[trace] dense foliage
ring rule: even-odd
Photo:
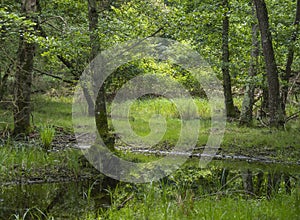
[[[89,40],[89,29],[87,9],[89,3],[83,0],[69,1],[63,1],[57,0],[43,1],[38,2],[38,9],[35,16],[25,16],[20,12],[21,4],[17,2],[2,1],[1,8],[1,87],[6,87],[2,91],[7,96],[6,100],[11,100],[13,79],[16,66],[15,62],[18,51],[19,34],[26,29],[25,38],[29,41],[34,41],[38,46],[35,56],[33,75],[34,79],[33,92],[38,91],[48,92],[50,88],[59,89],[56,85],[60,85],[76,83],[87,63],[91,47]],[[206,59],[221,79],[222,25],[222,19],[225,9],[220,1],[215,2],[209,1],[184,1],[180,0],[160,1],[149,0],[143,1],[117,1],[113,2],[97,1],[97,5],[100,15],[97,31],[101,50],[105,50],[115,44],[132,39],[148,37],[154,35],[169,38],[189,44],[194,48]],[[231,0],[229,4],[228,16],[230,21],[229,38],[230,61],[229,65],[234,94],[240,93],[249,81],[254,83],[259,90],[266,86],[264,63],[261,51],[260,53],[256,76],[249,78],[248,74],[251,57],[251,26],[256,20],[252,4],[247,1],[239,1]],[[292,68],[292,75],[295,79],[299,73],[300,64],[299,57],[300,46],[298,42],[292,43],[290,39],[295,28],[294,23],[295,17],[296,1],[276,1],[270,0],[266,1],[269,11],[270,25],[278,68],[280,75],[284,74],[288,49],[293,44],[295,53]],[[195,80],[182,70],[156,62],[146,60],[124,65],[116,76],[107,86],[109,91],[113,93],[121,86],[115,84],[121,84],[135,75],[151,71],[162,69],[185,85],[193,95],[202,95],[201,90]],[[34,30],[37,22],[38,28]]]

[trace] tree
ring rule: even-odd
[[[104,142],[113,152],[114,148],[114,140],[110,137],[109,132],[108,126],[107,113],[105,95],[105,87],[104,82],[98,91],[95,91],[96,100],[95,103],[95,107],[94,111],[96,124],[97,128],[98,131],[104,141]],[[96,0],[88,0],[88,10],[89,24],[90,42],[91,50],[90,55],[90,59],[89,57],[90,62],[97,56],[100,51],[100,43],[97,30],[98,30],[98,27],[99,13],[97,10],[97,4]]]
[[[17,53],[17,67],[15,75],[15,98],[14,121],[14,134],[23,134],[27,135],[30,131],[30,115],[31,111],[30,106],[31,95],[32,75],[34,60],[36,46],[34,42],[32,42],[29,36],[36,28],[36,27],[27,28],[23,29],[20,35],[18,52]],[[22,6],[21,10],[27,18],[34,18],[34,14],[37,9],[37,0],[22,0]]]
[[[229,56],[229,4],[228,0],[223,0],[224,13],[223,16],[223,21],[222,42],[222,66],[223,80],[223,84],[225,100],[226,115],[230,118],[234,118],[236,115],[236,113],[234,105],[232,96],[231,79],[229,69],[229,65],[230,61]]]
[[[250,126],[252,122],[253,109],[254,101],[254,91],[255,89],[254,78],[257,74],[258,61],[259,53],[259,49],[258,30],[258,26],[256,20],[252,23],[252,29],[251,33],[252,37],[252,43],[251,54],[249,72],[248,70],[249,81],[246,85],[244,97],[242,105],[240,120],[240,124]],[[255,10],[253,7],[253,13],[255,16]]]
[[[98,20],[99,16],[97,10],[97,4],[96,0],[88,0],[88,11],[89,27],[90,45],[91,49],[89,58],[89,62],[93,62],[92,61],[97,55],[100,51],[99,43],[99,39],[97,31],[98,29]],[[96,110],[97,113],[101,113],[101,118],[103,117],[107,118],[106,113],[106,108],[105,101],[102,95],[105,95],[105,92],[101,90],[103,90],[103,85],[100,89],[101,97],[97,97],[96,105],[97,111]],[[88,89],[87,89],[86,85],[82,85],[84,94],[87,101],[88,107],[88,112],[90,116],[94,116],[95,115],[95,106],[92,99]],[[99,126],[99,129],[103,130],[104,133],[108,132],[108,126],[107,119],[105,119],[100,122],[97,120],[99,120],[96,114],[96,123],[98,128]],[[102,106],[104,106],[104,112]]]
[[[261,39],[266,68],[268,86],[269,108],[270,120],[269,122],[271,127],[283,127],[284,123],[282,110],[280,104],[280,90],[279,85],[278,70],[275,58],[271,34],[269,26],[269,19],[268,12],[266,4],[264,0],[254,0],[256,10],[256,14],[258,19],[259,27],[261,35]]]
[[[294,24],[295,27],[290,40],[290,45],[288,49],[287,61],[286,62],[285,72],[282,78],[284,84],[282,88],[281,101],[282,101],[281,105],[283,113],[286,114],[286,105],[288,93],[289,86],[288,85],[291,75],[292,70],[292,66],[294,58],[294,43],[296,42],[299,29],[300,15],[300,0],[297,0],[297,4],[296,13]]]

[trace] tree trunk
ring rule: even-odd
[[[102,138],[102,139],[106,145],[110,150],[114,150],[114,139],[111,135],[110,137],[109,133],[107,115],[106,103],[105,96],[105,89],[104,82],[99,90],[100,91],[95,91],[95,95],[96,99],[95,104],[95,119],[98,132]],[[99,39],[97,31],[99,15],[97,9],[97,5],[96,0],[88,0],[88,13],[89,21],[90,43],[91,48],[90,57],[90,62],[97,56],[100,51],[100,46]],[[96,78],[95,81],[97,80]]]
[[[100,45],[97,31],[98,27],[98,23],[99,15],[97,11],[97,1],[95,0],[88,0],[88,11],[89,25],[90,45],[91,48],[89,60],[90,62],[97,56],[100,51]],[[106,117],[106,110],[104,97],[102,98],[101,103],[95,104],[89,99],[90,95],[88,90],[84,85],[83,89],[88,105],[89,110],[88,108],[89,116],[91,112],[93,116],[94,114],[95,116],[95,112],[102,112],[101,116],[97,116],[96,114],[96,119],[97,129],[99,126],[97,123],[97,117]],[[105,96],[105,91],[103,91],[99,93],[103,93]],[[97,97],[96,102],[99,101],[99,97]],[[101,94],[95,94],[93,95],[99,96]],[[103,104],[105,108],[104,112],[103,110]],[[107,123],[104,123],[105,128]],[[101,120],[102,122],[106,120]]]
[[[89,90],[86,85],[82,85],[83,93],[88,105],[88,115],[91,116],[95,116],[95,106],[91,95],[89,91]]]
[[[281,101],[282,102],[281,105],[283,113],[286,114],[286,105],[288,93],[289,85],[288,85],[290,77],[291,77],[291,68],[293,63],[294,57],[294,45],[297,39],[298,31],[299,31],[300,13],[300,0],[297,0],[297,6],[295,20],[294,24],[295,26],[294,32],[292,34],[290,41],[290,45],[288,51],[287,60],[286,64],[285,73],[282,78],[282,80],[284,84],[282,88]]]
[[[276,63],[275,58],[272,42],[271,33],[269,27],[269,21],[267,8],[264,0],[254,0],[261,36],[262,47],[265,60],[267,76],[268,86],[269,105],[270,121],[270,127],[280,127],[284,126],[284,121],[283,114],[281,110],[280,99],[279,82],[278,75],[278,71]]]
[[[15,75],[15,98],[14,121],[14,129],[13,133],[16,135],[21,134],[27,135],[30,131],[30,117],[31,111],[30,106],[30,102],[32,78],[32,73],[34,61],[35,45],[34,43],[28,41],[28,39],[25,39],[24,34],[21,34],[19,42],[19,46],[17,56],[17,60],[18,64]],[[36,12],[37,6],[37,0],[22,0],[22,11],[28,18],[31,14]],[[23,30],[25,32],[29,30]]]
[[[234,106],[232,95],[231,80],[229,69],[229,61],[230,63],[229,54],[229,14],[228,16],[229,10],[229,4],[228,0],[223,0],[223,6],[225,10],[224,14],[223,15],[223,22],[222,43],[222,65],[223,83],[225,102],[226,114],[228,118],[232,118],[236,117],[236,112]]]
[[[251,55],[250,66],[248,74],[250,80],[247,84],[245,93],[242,105],[240,121],[240,125],[245,125],[250,126],[252,123],[253,108],[254,102],[254,96],[255,86],[253,80],[253,79],[257,74],[258,61],[259,51],[258,30],[258,26],[256,22],[256,20],[252,25],[252,48]],[[255,13],[255,9],[253,7],[253,14]]]
[[[266,76],[264,73],[263,78],[263,82],[262,95],[261,112],[262,117],[266,117],[268,115],[265,113],[269,112],[269,102],[268,87],[266,81]]]

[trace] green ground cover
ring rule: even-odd
[[[116,189],[108,190],[113,202],[108,209],[98,209],[91,211],[86,211],[77,219],[297,219],[300,215],[299,171],[297,165],[286,166],[262,164],[257,169],[269,173],[274,169],[283,173],[287,172],[294,176],[291,193],[287,194],[284,189],[285,185],[282,182],[279,191],[271,199],[267,198],[265,191],[255,196],[245,195],[241,178],[235,178],[241,171],[235,169],[239,167],[250,170],[251,164],[244,163],[240,164],[223,161],[225,162],[212,162],[207,169],[202,170],[194,164],[190,166],[186,163],[183,168],[159,182],[155,183],[138,185],[121,183]],[[48,182],[68,179],[75,180],[82,178],[96,178],[101,176],[86,166],[80,150],[73,148],[76,142],[68,140],[72,135],[72,98],[51,98],[37,95],[33,100],[34,111],[32,117],[34,128],[30,137],[25,140],[17,140],[9,135],[9,131],[12,127],[12,117],[4,108],[0,110],[1,117],[0,166],[0,183],[24,183],[28,180],[32,180]],[[300,129],[299,120],[294,120],[289,122],[284,130],[272,130],[262,127],[257,123],[250,128],[238,126],[238,122],[227,123],[225,134],[218,154],[235,155],[245,155],[255,157],[267,157],[279,161],[295,163],[299,161],[300,141]],[[181,125],[179,114],[172,103],[164,99],[156,99],[154,100],[140,100],[134,103],[130,110],[129,122],[133,130],[140,136],[147,136],[151,131],[149,121],[153,114],[160,114],[166,118],[167,129],[160,142],[151,149],[171,150],[177,141],[180,133]],[[205,100],[197,100],[198,111],[185,112],[200,121],[200,129],[197,147],[205,146],[210,130],[210,110]],[[124,159],[136,162],[147,162],[155,160],[157,156],[142,155],[124,151],[119,153]],[[10,219],[25,219],[33,215],[35,219],[42,219],[45,214],[40,213],[38,207],[33,207],[22,215],[14,215]],[[220,185],[219,175],[224,167],[232,171],[229,177],[233,179],[225,188]],[[152,118],[152,123],[159,126],[163,125],[161,119]],[[120,125],[125,122],[123,115],[116,119]],[[139,142],[131,147],[144,147]],[[50,214],[45,219],[57,219]],[[263,185],[265,190],[267,182],[265,178]],[[118,140],[116,144],[125,144]],[[291,112],[296,111],[290,108]],[[214,169],[218,174],[214,174]]]
[[[284,130],[272,130],[262,126],[259,122],[255,122],[252,128],[244,127],[239,126],[237,121],[227,123],[224,136],[221,145],[220,153],[231,155],[235,154],[239,155],[254,156],[252,157],[262,156],[280,160],[295,162],[300,158],[300,120],[296,119],[288,122]],[[129,116],[129,121],[131,128],[137,135],[145,137],[151,133],[151,126],[158,128],[162,127],[166,125],[166,132],[161,136],[161,141],[150,147],[154,149],[169,150],[173,148],[179,138],[182,125],[179,112],[171,101],[161,98],[157,98],[152,100],[139,100],[133,103],[130,109]],[[33,97],[33,112],[32,117],[34,128],[33,133],[38,133],[38,137],[45,128],[53,126],[63,129],[64,131],[72,133],[72,98],[40,96]],[[198,135],[197,147],[203,147],[207,142],[208,137],[211,131],[210,108],[206,100],[200,100],[196,99],[195,102],[198,108],[196,113],[193,108],[186,108],[185,115],[190,118],[195,118],[196,123],[200,123],[199,137]],[[6,109],[0,109],[1,120],[0,125],[2,131],[7,131],[12,128],[13,122],[12,116]],[[126,115],[121,112],[116,119],[116,123],[121,127],[127,123]],[[131,140],[129,135],[126,140],[134,147],[144,147],[148,145],[136,141],[134,135]],[[161,117],[154,118],[153,115],[160,115],[165,118],[166,123],[165,125]],[[297,110],[292,107],[287,110],[291,114]],[[109,123],[113,133],[114,132],[112,127],[111,118],[109,118]],[[190,105],[181,100],[182,105]],[[83,126],[88,121],[82,121]],[[125,145],[121,142],[116,143],[120,145]],[[107,109],[110,113],[110,104]],[[193,126],[189,129],[193,130]]]

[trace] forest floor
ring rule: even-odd
[[[0,109],[1,120],[0,147],[0,160],[3,161],[0,172],[7,174],[1,176],[1,180],[7,182],[19,179],[18,175],[38,180],[47,178],[51,181],[57,175],[59,180],[65,177],[75,179],[80,176],[85,177],[92,175],[89,171],[80,168],[83,166],[79,163],[82,153],[78,148],[72,125],[72,99],[63,97],[51,97],[38,95],[33,98],[33,112],[32,117],[34,129],[29,137],[25,140],[18,140],[8,135],[12,127],[12,117],[10,109]],[[258,162],[290,164],[299,165],[300,161],[300,120],[295,119],[289,122],[284,130],[274,130],[264,127],[257,123],[251,128],[238,126],[238,122],[234,122],[227,123],[221,145],[216,147],[216,159],[232,159]],[[116,139],[116,147],[121,150],[144,153],[148,154],[152,152],[154,156],[163,155],[173,150],[177,142],[180,135],[181,123],[178,117],[178,113],[170,103],[162,98],[155,100],[142,100],[134,104],[131,108],[130,117],[133,118],[130,122],[132,130],[141,136],[147,136],[151,131],[149,120],[153,114],[160,114],[166,117],[166,122],[167,128],[165,134],[159,142],[149,147],[140,143],[132,142],[126,144],[120,137],[118,133],[112,132]],[[210,121],[209,117],[210,111],[208,104],[204,100],[200,100],[196,103],[199,109],[196,113],[200,118],[200,133],[193,154],[196,155],[202,152],[205,147],[210,134]],[[51,147],[46,150],[40,136],[43,131],[49,127],[55,130],[54,134],[54,138],[51,142]],[[159,117],[158,121],[152,120],[152,125],[156,123],[160,126],[161,121]],[[125,121],[121,118],[118,122],[121,126]],[[111,121],[109,118],[109,123],[111,127]],[[188,114],[195,114],[193,111]],[[42,172],[44,168],[47,170]],[[45,172],[49,174],[45,176]]]

